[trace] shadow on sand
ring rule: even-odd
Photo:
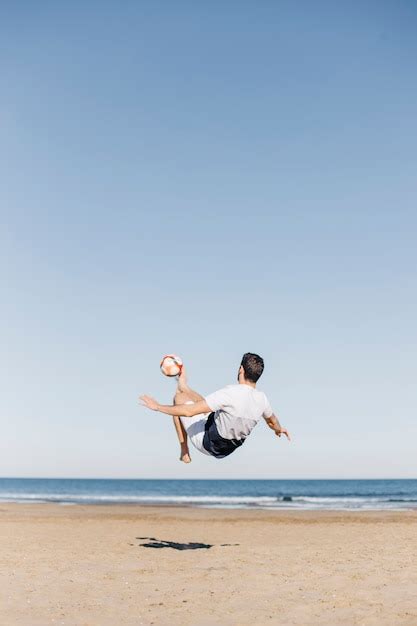
[[[146,540],[146,542],[139,544],[140,547],[160,549],[161,548],[170,548],[181,551],[185,550],[208,549],[212,548],[214,544],[199,543],[195,542],[183,543],[161,540],[151,537],[138,537],[135,539],[142,540]],[[222,546],[236,546],[240,544],[219,544]]]

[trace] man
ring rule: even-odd
[[[149,409],[172,415],[181,447],[180,460],[186,463],[191,462],[188,444],[188,437],[196,449],[205,454],[219,459],[227,456],[239,448],[262,417],[277,436],[285,435],[290,441],[290,436],[287,430],[281,426],[271,407],[265,394],[256,389],[257,382],[264,370],[264,361],[260,356],[252,353],[243,354],[238,373],[238,384],[228,386],[205,397],[192,390],[188,385],[184,367],[178,378],[177,390],[174,399],[174,405],[162,405],[147,395],[140,396],[141,403]]]

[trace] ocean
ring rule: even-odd
[[[408,510],[417,508],[417,479],[373,480],[196,480],[76,479],[0,478],[0,502],[35,503],[55,502],[64,505],[89,504],[114,504],[181,505],[223,508],[252,508],[272,510],[284,509],[337,510]]]

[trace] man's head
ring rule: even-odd
[[[243,379],[251,383],[256,383],[262,374],[264,369],[264,363],[263,359],[259,355],[251,353],[244,353],[239,370],[238,377],[239,383],[244,381],[240,379]]]

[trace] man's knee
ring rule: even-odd
[[[190,398],[187,393],[181,392],[177,392],[174,397],[174,405],[178,405],[185,404],[188,400],[189,402]]]

